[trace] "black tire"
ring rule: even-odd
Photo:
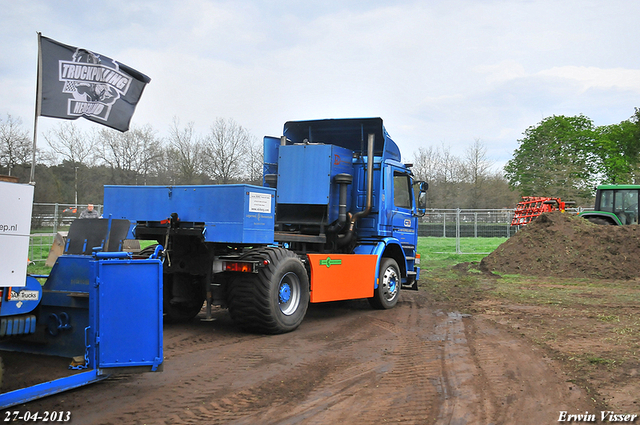
[[[205,298],[203,283],[202,284],[203,277],[189,275],[185,273],[175,273],[173,274],[164,274],[163,279],[163,303],[164,321],[170,323],[186,322],[192,319],[201,311]]]
[[[400,295],[401,279],[401,274],[400,269],[396,261],[392,258],[384,257],[381,261],[379,273],[379,282],[378,286],[374,291],[374,296],[369,298],[369,302],[372,307],[376,309],[389,309],[394,307],[397,303]]]
[[[254,274],[242,273],[231,278],[227,301],[228,307],[232,320],[241,328],[248,331],[272,334],[278,334],[293,331],[298,327],[304,318],[309,304],[309,281],[307,273],[302,261],[292,252],[285,249],[273,247],[254,249],[241,258],[252,261],[268,261],[267,265]]]
[[[585,218],[589,221],[594,224],[601,225],[615,225],[612,221],[602,217],[594,216],[586,216]]]

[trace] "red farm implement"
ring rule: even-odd
[[[560,198],[542,197],[523,197],[523,199],[516,207],[511,225],[525,225],[529,223],[544,212],[550,212],[558,210],[564,212],[565,208],[565,203]]]

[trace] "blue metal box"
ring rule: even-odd
[[[279,150],[277,190],[277,204],[302,205],[310,205],[323,206],[322,213],[327,223],[331,223],[338,218],[339,188],[333,181],[335,175],[343,173],[353,175],[353,151],[335,145],[317,144],[280,145]],[[311,213],[303,208],[298,210],[308,215]]]
[[[253,244],[266,244],[274,242],[275,189],[250,185],[186,185],[184,186],[104,186],[104,204],[103,217],[129,219],[133,226],[138,221],[154,221],[158,222],[168,219],[172,213],[177,213],[181,222],[204,223],[204,241],[209,242]]]

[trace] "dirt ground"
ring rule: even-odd
[[[313,424],[344,423],[373,424],[388,423],[431,424],[533,424],[556,423],[560,411],[580,413],[596,408],[588,394],[565,374],[561,363],[552,359],[549,353],[511,329],[480,316],[465,315],[439,307],[430,302],[426,292],[405,291],[395,309],[384,311],[371,310],[366,301],[342,302],[311,306],[308,316],[298,330],[284,335],[268,336],[248,334],[236,330],[225,311],[217,311],[213,323],[197,320],[187,324],[165,326],[165,364],[163,373],[121,376],[9,409],[21,411],[71,411],[73,423],[88,424]],[[8,375],[13,366],[7,363]]]
[[[301,327],[292,333],[273,336],[246,334],[236,329],[225,310],[214,310],[214,322],[201,321],[203,314],[188,324],[164,325],[164,372],[138,375],[120,375],[92,385],[11,408],[10,411],[70,411],[73,424],[369,424],[392,423],[423,424],[557,424],[561,414],[596,414],[596,423],[603,423],[599,412],[613,410],[617,414],[640,414],[640,315],[639,244],[636,227],[595,226],[583,220],[553,213],[529,224],[479,264],[460,264],[451,271],[424,273],[419,292],[404,291],[396,308],[384,311],[372,310],[365,300],[312,305]],[[34,376],[56,377],[64,362],[49,362],[47,368],[32,370],[33,358],[9,355],[5,359],[5,383],[25,383]]]

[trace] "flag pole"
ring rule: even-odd
[[[38,43],[37,77],[36,96],[34,126],[31,169],[30,174],[30,180],[29,184],[35,186],[36,151],[37,145],[37,130],[38,118],[41,112],[42,82],[42,63],[41,40],[41,33],[37,31]]]

